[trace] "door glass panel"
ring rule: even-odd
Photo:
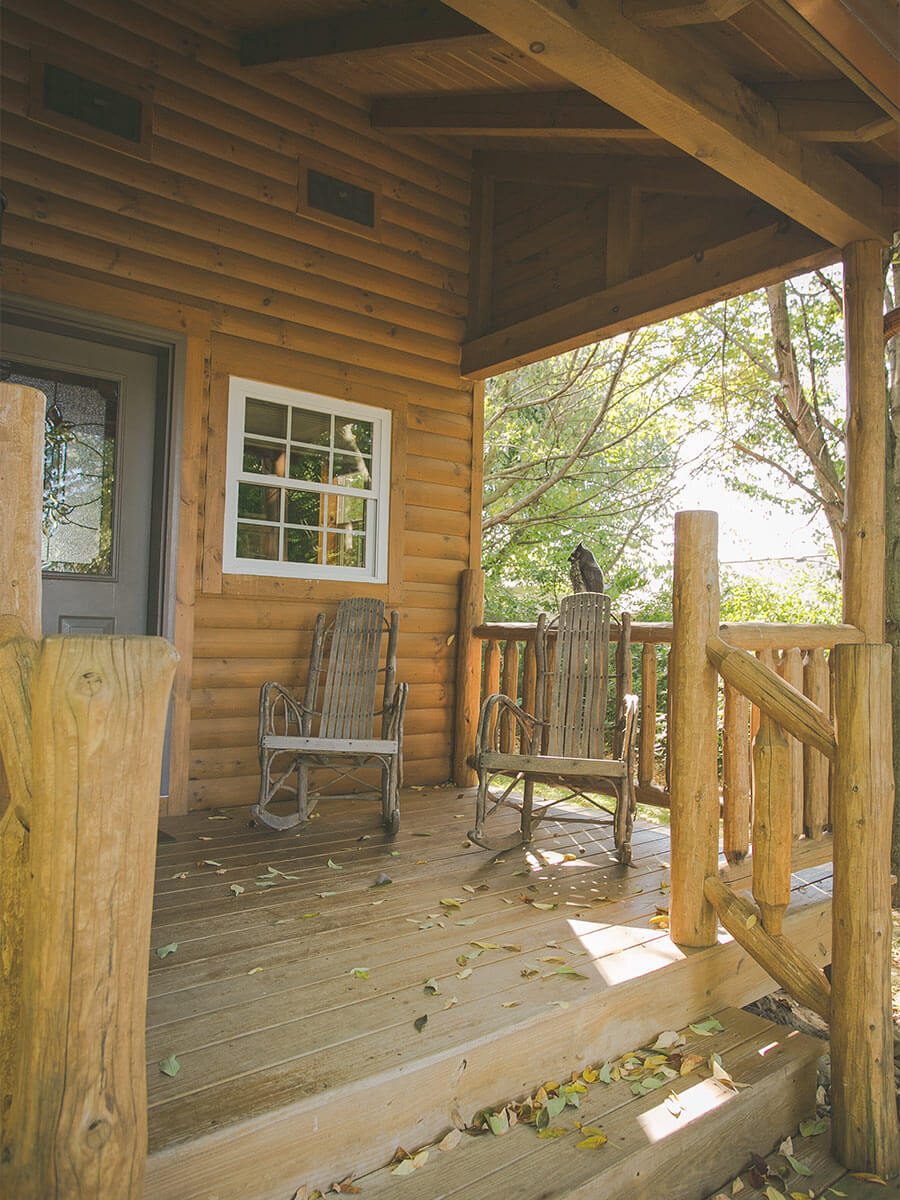
[[[42,534],[42,568],[45,573],[111,578],[115,575],[117,425],[120,396],[119,382],[14,362],[6,364],[4,376],[9,382],[36,388],[46,396]]]

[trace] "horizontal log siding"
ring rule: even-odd
[[[204,431],[193,646],[188,805],[199,807],[249,803],[257,789],[256,716],[259,684],[273,677],[290,684],[303,680],[314,614],[357,590],[381,596],[401,613],[399,678],[411,682],[406,744],[407,783],[433,783],[449,777],[458,576],[470,561],[473,387],[459,379],[458,356],[467,310],[469,157],[448,143],[372,132],[363,100],[324,81],[242,72],[230,33],[209,28],[167,0],[77,0],[11,0],[6,9],[2,66],[4,101],[4,185],[9,202],[4,229],[6,289],[47,297],[60,279],[60,301],[99,311],[121,314],[177,331],[205,329],[210,336],[210,391],[187,394],[188,419],[201,417]],[[390,582],[383,587],[221,575],[224,426],[228,374],[237,374],[389,408],[394,417]],[[144,79],[153,86],[155,129],[150,162],[40,124],[28,117],[29,50],[36,46],[100,79]],[[362,173],[381,182],[381,240],[371,240],[295,213],[299,159],[326,171]]]

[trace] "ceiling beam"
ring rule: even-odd
[[[719,22],[727,20],[749,4],[751,0],[623,0],[622,11],[627,18],[644,27],[661,28]]]
[[[609,105],[582,91],[567,90],[547,92],[442,93],[438,94],[388,97],[373,100],[370,123],[376,128],[408,133],[482,137],[523,136],[534,138],[598,138],[656,139],[657,135]]]
[[[621,333],[648,325],[742,293],[772,284],[799,272],[815,269],[837,261],[840,252],[807,230],[790,222],[779,222],[582,298],[466,342],[462,347],[461,374],[469,379],[483,379]]]
[[[746,190],[695,160],[685,157],[594,155],[545,152],[475,150],[473,157],[473,166],[500,182],[522,183],[597,189],[602,190],[621,184],[639,191],[728,198],[747,196]]]
[[[821,146],[804,144],[780,130],[775,106],[729,74],[718,61],[692,48],[689,54],[674,51],[666,36],[640,28],[621,15],[620,0],[592,0],[590,5],[572,7],[570,0],[446,0],[453,9],[473,18],[515,47],[538,57],[541,65],[610,104],[838,246],[862,239],[890,240],[892,229],[883,207],[880,189],[838,156]]]
[[[409,51],[428,46],[431,50],[448,43],[458,47],[473,41],[480,43],[491,36],[478,24],[435,0],[406,0],[397,6],[376,6],[361,11],[299,21],[280,27],[252,31],[241,36],[239,52],[242,66],[287,69],[310,60],[331,56],[393,49]]]

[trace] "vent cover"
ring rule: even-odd
[[[152,125],[152,108],[148,93],[144,95],[140,87],[132,87],[114,80],[103,82],[83,76],[54,62],[33,60],[29,114],[36,119],[144,157],[149,157]]]
[[[301,181],[299,211],[369,236],[378,236],[378,199],[376,189],[364,184],[370,181],[353,181],[346,177],[336,177],[309,166],[301,166]]]

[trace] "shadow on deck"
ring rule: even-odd
[[[247,809],[166,819],[162,827],[176,839],[159,846],[152,946],[178,946],[163,958],[151,954],[148,1030],[149,1142],[147,1200],[289,1200],[300,1185],[320,1186],[385,1165],[399,1144],[414,1150],[484,1106],[524,1095],[550,1076],[560,1078],[726,1007],[743,1005],[774,988],[767,976],[725,933],[712,949],[683,952],[650,920],[668,905],[668,828],[642,823],[635,829],[633,868],[616,864],[609,825],[574,828],[545,822],[533,847],[493,857],[465,841],[474,805],[470,792],[437,787],[405,794],[402,831],[393,843],[384,838],[374,805],[329,801],[306,830],[284,834],[249,827]],[[830,865],[815,865],[826,853],[821,843],[799,843],[786,933],[817,963],[827,961],[830,938]],[[158,1063],[174,1054],[181,1065],[175,1077],[161,1073]],[[732,882],[750,870],[728,868]]]

